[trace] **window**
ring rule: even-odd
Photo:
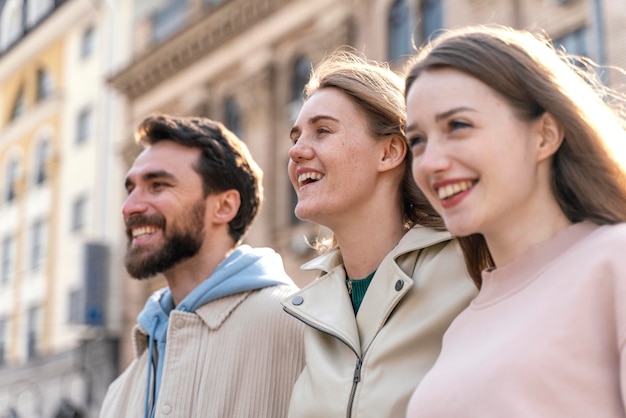
[[[69,313],[68,322],[71,324],[79,324],[83,322],[82,312],[83,302],[82,293],[80,289],[75,289],[70,291],[68,296],[69,302]]]
[[[45,220],[41,219],[33,222],[31,233],[31,252],[30,265],[31,269],[36,270],[42,266],[46,256],[46,249],[47,227]]]
[[[393,61],[409,55],[412,51],[412,38],[409,8],[406,0],[396,0],[391,7],[388,19],[389,43],[388,47],[389,53],[389,61]]]
[[[4,185],[5,189],[4,198],[6,202],[12,202],[17,197],[19,176],[19,164],[16,158],[14,158],[9,161],[6,171],[5,183]]]
[[[39,185],[44,184],[48,177],[48,173],[47,171],[48,167],[49,155],[50,144],[48,139],[44,137],[39,143],[36,149],[35,161],[34,174],[34,184]]]
[[[93,27],[89,27],[83,32],[81,40],[80,53],[80,57],[84,59],[90,56],[94,50],[95,38],[95,31]]]
[[[236,135],[241,139],[242,134],[241,119],[241,113],[239,105],[234,97],[230,97],[225,100],[224,107],[224,112],[225,116],[224,119],[226,127],[232,131]]]
[[[83,196],[78,196],[74,201],[72,205],[72,214],[71,225],[72,231],[79,231],[85,226],[86,222],[86,213],[87,199]]]
[[[152,41],[158,43],[163,41],[171,36],[181,28],[183,27],[187,20],[187,16],[188,0],[173,0],[152,15]]]
[[[295,121],[303,103],[304,93],[304,88],[309,79],[312,67],[311,62],[306,57],[302,56],[295,61],[292,73],[291,96],[291,100],[289,110],[290,123],[296,122]]]
[[[7,0],[2,11],[0,26],[0,50],[3,51],[7,49],[15,43],[24,33],[24,27],[23,0]]]
[[[586,27],[582,27],[561,37],[554,40],[555,47],[563,49],[569,54],[581,56],[588,56],[588,33]]]
[[[13,235],[9,235],[2,240],[0,272],[0,284],[5,285],[9,283],[11,277],[13,276],[15,267],[15,239]]]
[[[25,110],[25,98],[24,87],[22,86],[19,90],[15,100],[13,106],[10,118],[10,120],[15,120],[23,114]]]
[[[50,74],[46,69],[41,68],[37,70],[37,101],[40,101],[48,97],[52,94],[53,88],[53,83],[52,78]]]
[[[89,139],[91,133],[92,115],[92,111],[90,107],[87,107],[80,111],[77,120],[77,127],[76,142],[79,144],[85,142]]]
[[[421,5],[421,14],[422,18],[421,31],[421,37],[420,41],[424,42],[431,38],[436,37],[436,32],[443,27],[443,11],[442,0],[422,0]]]
[[[0,366],[6,365],[6,349],[7,345],[8,325],[7,326],[8,321],[4,318],[0,318]]]
[[[26,2],[27,6],[27,17],[26,19],[28,27],[32,27],[46,16],[54,7],[54,0],[29,0]]]
[[[38,345],[38,337],[39,331],[41,324],[41,311],[39,307],[33,307],[28,310],[27,315],[27,345],[27,356],[29,360],[37,356],[39,348]]]
[[[291,99],[301,102],[304,96],[304,88],[309,79],[312,68],[311,62],[305,57],[299,57],[296,61],[293,68],[292,81],[292,90]]]

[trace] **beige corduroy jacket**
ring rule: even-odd
[[[295,291],[293,286],[279,285],[224,297],[210,302],[197,309],[195,313],[172,311],[169,322],[165,361],[160,392],[155,410],[155,418],[217,418],[238,417],[277,418],[286,416],[292,387],[303,367],[303,326],[282,311],[280,300]],[[101,412],[100,418],[142,418],[144,414],[148,358],[146,333],[138,324],[133,330],[135,361],[109,386]]]
[[[304,269],[319,269],[327,273],[283,302],[284,310],[308,325],[305,334],[306,367],[295,385],[289,412],[289,418],[387,418],[404,417],[409,399],[417,385],[434,363],[440,351],[442,337],[449,324],[469,303],[478,292],[466,271],[462,254],[457,243],[448,232],[416,227],[407,232],[400,242],[383,260],[376,272],[366,293],[356,317],[346,287],[346,277],[341,255],[338,250],[318,258],[304,265]]]

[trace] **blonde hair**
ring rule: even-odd
[[[305,87],[305,101],[320,89],[335,88],[345,93],[365,115],[370,132],[376,138],[385,138],[391,135],[396,135],[406,141],[405,129],[406,123],[406,107],[404,97],[404,79],[389,68],[388,64],[367,59],[351,49],[340,49],[325,57],[312,71],[308,82]],[[443,221],[417,186],[411,172],[412,154],[408,151],[405,158],[404,173],[400,186],[402,200],[401,205],[405,222],[405,227],[409,229],[417,224],[437,228],[444,228]],[[318,242],[315,246],[321,252],[335,247],[335,240],[331,237],[332,243],[327,240]]]

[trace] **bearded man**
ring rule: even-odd
[[[126,175],[125,186],[128,194],[122,209],[128,240],[125,266],[130,275],[138,279],[146,279],[162,273],[169,285],[150,296],[133,330],[135,358],[126,370],[110,385],[103,403],[100,418],[141,417],[286,417],[292,387],[303,367],[302,326],[282,312],[280,301],[297,289],[284,270],[281,257],[270,248],[255,248],[241,244],[262,204],[262,172],[251,156],[245,144],[219,122],[197,117],[176,117],[160,114],[150,116],[141,123],[136,132],[136,139],[144,148]]]

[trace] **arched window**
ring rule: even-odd
[[[46,219],[36,219],[31,226],[31,235],[30,258],[29,267],[33,270],[37,270],[43,265],[47,255],[47,237],[48,225]]]
[[[6,172],[4,188],[4,200],[7,202],[12,202],[16,198],[17,194],[19,173],[19,163],[16,157],[10,159],[8,164],[6,167]]]
[[[14,234],[7,234],[2,240],[0,252],[1,259],[0,262],[0,285],[6,285],[15,272],[16,260],[16,239]]]
[[[42,138],[39,142],[36,148],[35,153],[34,180],[34,184],[38,185],[43,184],[47,180],[48,176],[48,164],[50,152],[50,141],[46,138]]]
[[[4,51],[19,39],[24,33],[24,27],[25,23],[23,7],[23,0],[7,0],[2,11],[2,15],[0,17],[0,50]]]
[[[53,88],[53,81],[50,73],[45,68],[41,68],[37,70],[37,101],[40,101],[48,97],[52,94]]]
[[[412,53],[412,43],[411,18],[408,5],[406,0],[396,0],[390,8],[388,19],[388,40],[389,62],[393,61],[399,58],[406,57]]]
[[[91,55],[95,47],[95,31],[94,27],[90,27],[86,28],[83,33],[81,39],[80,56],[83,60]]]
[[[54,7],[54,0],[28,0],[27,5],[27,13],[26,22],[28,27],[32,27],[46,16]]]
[[[238,103],[234,97],[231,96],[225,99],[224,106],[224,123],[229,130],[230,130],[242,140],[242,128],[241,111],[240,107]]]

